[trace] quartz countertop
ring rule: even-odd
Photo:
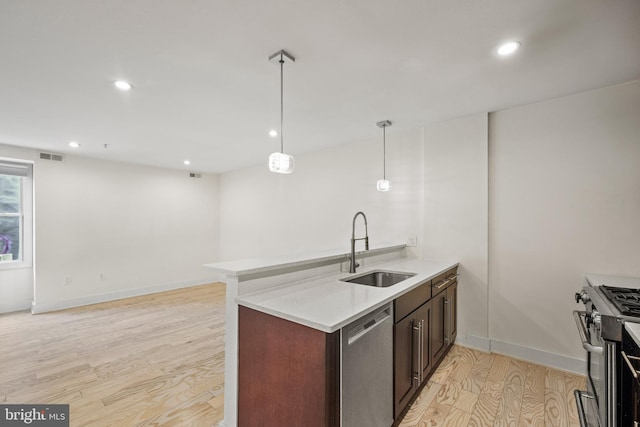
[[[426,281],[458,265],[458,262],[428,261],[404,258],[362,268],[356,273],[345,272],[304,280],[249,294],[239,296],[235,299],[237,304],[323,331],[329,333],[336,331],[369,312],[395,299]],[[417,275],[389,287],[380,288],[341,281],[341,279],[379,269],[402,272],[414,273]]]
[[[218,272],[234,276],[252,275],[264,273],[277,272],[290,268],[312,264],[319,264],[333,262],[347,259],[351,252],[340,249],[322,251],[311,253],[287,255],[276,257],[254,258],[219,262],[204,265],[205,267],[210,268]],[[392,243],[385,245],[378,245],[372,244],[370,250],[356,252],[357,256],[367,255],[368,256],[404,249],[407,245]]]
[[[589,273],[585,275],[587,281],[591,286],[596,287],[602,285],[613,287],[632,288],[636,289],[640,289],[640,278],[636,277],[617,276],[609,275],[603,275]]]

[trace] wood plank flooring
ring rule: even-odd
[[[70,403],[71,426],[177,426],[213,427],[223,418],[224,322],[225,284],[217,283],[34,316],[27,312],[0,315],[0,403]],[[455,345],[434,374],[403,420],[401,427],[428,426],[579,426],[572,390],[584,387],[584,378],[499,355],[483,353]]]
[[[496,354],[489,354],[455,345],[434,373],[402,421],[399,427],[456,426],[471,426],[476,427],[499,426],[522,427],[526,426],[557,427],[580,426],[573,396],[573,389],[585,389],[585,378],[553,369]]]
[[[178,290],[34,316],[27,312],[0,315],[0,403],[70,403],[70,426],[145,426],[150,425],[212,427],[223,419],[224,327],[225,285],[220,283]]]

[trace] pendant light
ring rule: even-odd
[[[295,58],[282,49],[269,57],[269,61],[271,62],[280,64],[280,85],[281,105],[280,111],[281,115],[280,126],[280,152],[272,153],[269,157],[269,168],[271,172],[285,174],[291,174],[294,169],[294,157],[284,153],[283,142],[283,66],[285,62],[295,62]]]
[[[385,120],[376,123],[379,128],[380,126],[383,130],[383,179],[377,180],[377,190],[383,192],[390,191],[390,182],[386,178],[386,127],[393,125],[390,120]]]

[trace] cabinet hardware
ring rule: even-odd
[[[448,284],[451,281],[448,279],[444,280],[443,281],[441,284],[434,286],[436,289],[440,289]]]
[[[424,319],[421,319],[419,323],[419,329],[420,327],[419,336],[419,360],[420,362],[419,369],[420,385],[423,381],[423,377],[424,355]]]
[[[411,358],[414,365],[412,369],[414,373],[413,379],[416,387],[420,386],[421,380],[421,375],[420,356],[420,339],[421,331],[420,322],[416,322],[414,321],[412,326],[414,338],[414,350]]]
[[[450,342],[450,338],[451,332],[450,334],[451,322],[451,316],[450,301],[448,297],[446,297],[445,299],[444,297],[445,311],[445,326],[446,328],[445,333],[444,342],[448,344]]]

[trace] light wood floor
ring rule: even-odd
[[[70,403],[71,426],[175,426],[212,427],[223,418],[224,322],[224,285],[218,283],[35,316],[25,312],[0,315],[0,403]],[[505,357],[454,346],[405,417],[401,426],[578,426],[572,389],[584,387],[584,378]]]
[[[499,426],[519,427],[526,426],[558,427],[580,426],[573,394],[574,389],[585,389],[585,377],[575,375],[495,354],[488,354],[456,345],[449,352],[404,418],[401,427],[426,426],[472,426],[476,427]]]
[[[70,403],[70,425],[79,427],[90,426],[145,426],[150,425],[211,427],[223,419],[224,323],[224,302],[225,288],[223,284],[213,284],[34,316],[26,312],[0,315],[0,402],[15,403]]]

